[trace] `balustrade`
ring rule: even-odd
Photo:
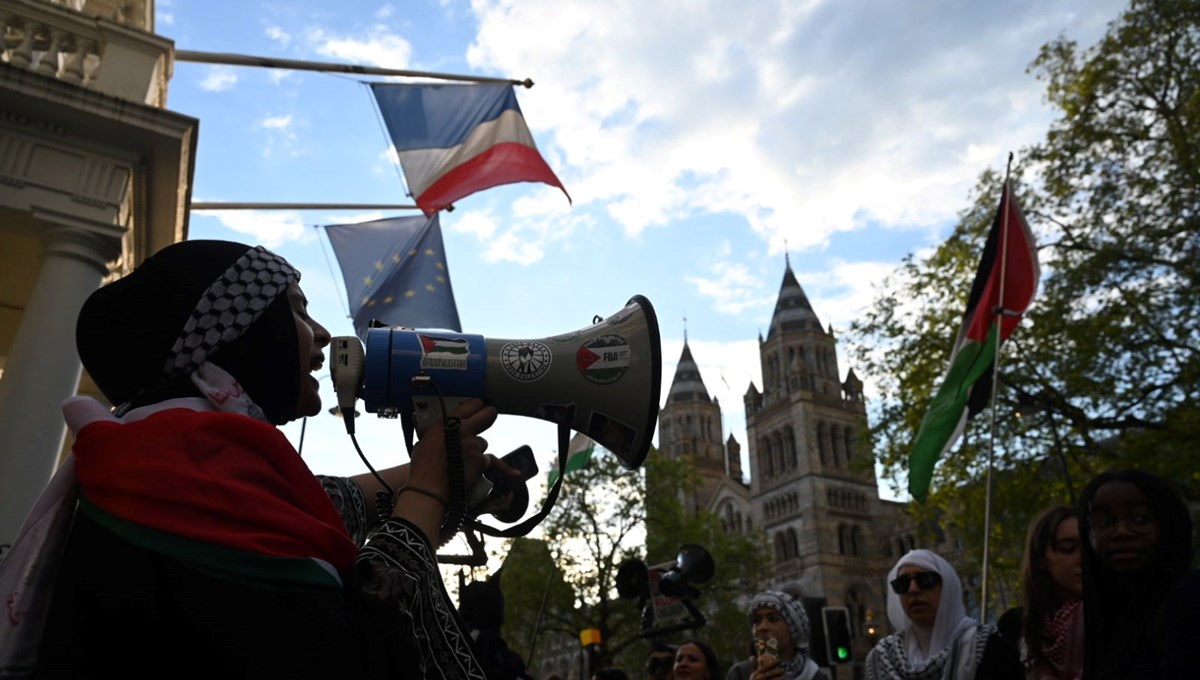
[[[67,2],[51,2],[43,0],[9,0],[0,6],[0,60],[14,67],[61,80],[109,95],[158,107],[164,106],[173,42],[147,31],[152,23],[153,2],[78,0]]]

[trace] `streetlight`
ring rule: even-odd
[[[865,614],[864,629],[865,634],[872,648],[878,641],[881,633],[879,625],[875,620],[875,615],[872,609],[867,609]]]

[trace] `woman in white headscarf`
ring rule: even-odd
[[[932,551],[915,549],[903,556],[889,573],[888,614],[894,633],[880,641],[868,655],[866,666],[867,680],[1022,680],[1023,672],[1016,649],[1002,639],[994,627],[980,624],[965,615],[960,579],[949,563]]]

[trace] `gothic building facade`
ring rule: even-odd
[[[900,504],[879,498],[872,453],[864,435],[867,426],[862,384],[852,369],[841,378],[833,330],[822,325],[788,263],[767,335],[759,336],[762,388],[751,383],[744,399],[749,470],[742,470],[741,446],[733,436],[722,432],[721,404],[709,395],[686,340],[659,424],[660,452],[672,458],[689,460],[701,480],[695,493],[684,499],[689,510],[716,513],[729,531],[762,532],[773,560],[768,586],[808,597],[825,598],[827,605],[849,608],[855,656],[860,663],[872,644],[867,625],[872,618],[881,633],[887,633],[885,575],[900,554],[915,544]]]

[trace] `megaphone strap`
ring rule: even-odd
[[[571,428],[566,424],[558,424],[558,441],[559,445],[558,460],[558,474],[540,510],[536,514],[516,525],[503,529],[498,529],[482,523],[478,520],[471,520],[466,525],[471,529],[488,536],[506,538],[525,536],[542,521],[546,518],[556,503],[565,474]]]

